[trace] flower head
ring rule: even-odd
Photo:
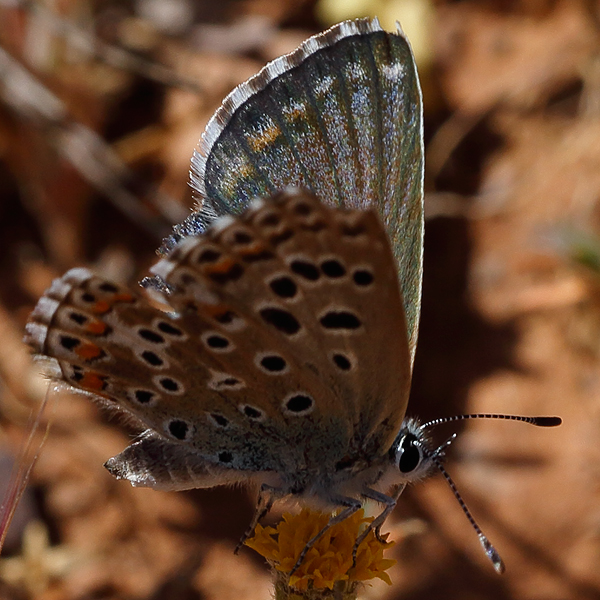
[[[331,518],[329,514],[303,509],[300,514],[294,515],[287,513],[283,515],[283,520],[275,527],[264,527],[257,525],[254,536],[245,543],[264,557],[278,573],[278,583],[299,591],[316,590],[333,590],[335,586],[343,585],[346,589],[355,588],[359,582],[378,577],[391,585],[391,580],[386,572],[396,561],[383,558],[384,550],[391,547],[394,543],[380,542],[372,530],[358,546],[355,565],[353,559],[353,549],[358,537],[364,529],[373,519],[364,517],[364,511],[361,509],[343,521],[332,526],[309,548],[300,566],[289,576],[307,542],[323,529]]]

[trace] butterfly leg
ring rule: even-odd
[[[392,496],[390,496],[369,488],[364,489],[362,495],[365,498],[374,500],[385,505],[384,510],[368,525],[363,533],[358,537],[353,549],[353,563],[355,565],[358,548],[370,532],[374,530],[375,535],[380,543],[385,543],[386,540],[381,537],[380,532],[381,527],[389,515],[395,507],[398,499],[405,488],[406,483],[398,485]]]
[[[256,507],[253,517],[249,526],[234,549],[234,554],[238,554],[241,548],[254,531],[258,522],[264,518],[270,511],[276,499],[284,496],[283,492],[279,489],[266,484],[262,484],[260,489]]]
[[[299,568],[309,550],[327,531],[331,527],[343,521],[352,515],[361,508],[362,504],[358,500],[351,498],[341,496],[343,497],[331,498],[332,503],[345,507],[341,513],[330,519],[326,526],[321,529],[317,534],[306,543],[289,575],[293,575],[295,571]]]

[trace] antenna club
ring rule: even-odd
[[[532,424],[536,426],[545,427],[552,427],[559,426],[562,422],[562,418],[553,416],[555,417],[533,417]]]
[[[505,565],[497,551],[484,534],[480,533],[479,538],[481,544],[486,554],[491,561],[494,567],[495,571],[499,574],[503,574],[505,571]]]
[[[465,414],[448,417],[444,417],[429,421],[421,425],[421,429],[424,430],[442,424],[459,421],[481,419],[492,419],[524,422],[535,426],[546,427],[554,427],[562,424],[562,418],[555,416],[530,416],[490,413],[475,413],[473,414]]]

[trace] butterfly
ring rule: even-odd
[[[369,527],[378,531],[406,484],[439,469],[444,447],[433,448],[425,433],[430,425],[406,418],[420,311],[423,247],[423,149],[421,93],[411,48],[401,31],[386,33],[374,19],[344,22],[304,42],[297,50],[268,64],[260,73],[233,91],[210,121],[192,160],[191,182],[198,208],[163,244],[163,256],[144,283],[154,297],[140,295],[82,269],[73,269],[54,282],[38,303],[28,322],[26,340],[53,377],[128,415],[145,430],[136,441],[105,464],[110,473],[135,485],[167,490],[202,488],[251,481],[261,488],[252,528],[277,499],[288,496],[342,510],[329,525],[349,517],[369,498],[385,507]],[[496,566],[501,563],[491,544],[481,541]],[[540,418],[527,421],[540,425],[557,424]]]

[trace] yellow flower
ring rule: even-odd
[[[391,547],[394,543],[380,542],[372,530],[358,548],[354,567],[352,553],[357,538],[372,518],[365,518],[362,509],[343,521],[329,528],[323,536],[310,548],[298,569],[290,577],[289,575],[308,541],[318,533],[330,521],[331,515],[314,511],[303,509],[300,514],[294,515],[287,513],[283,515],[283,520],[275,527],[264,527],[257,525],[254,536],[245,543],[264,557],[280,575],[278,583],[299,591],[316,590],[333,590],[335,585],[354,589],[359,582],[377,577],[391,585],[391,580],[386,572],[396,561],[383,558],[383,551]],[[336,582],[346,582],[345,585]]]

